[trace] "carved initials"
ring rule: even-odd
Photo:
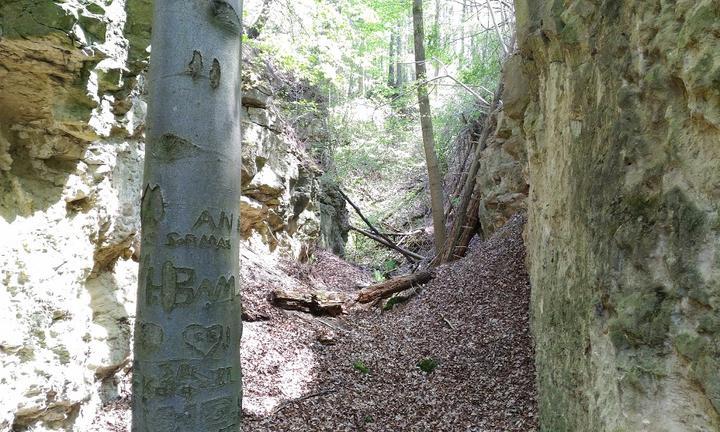
[[[222,397],[202,403],[201,407],[202,419],[207,426],[218,428],[224,428],[233,424],[237,417],[237,407],[233,402],[233,398],[229,397]]]
[[[172,247],[178,247],[182,246],[203,248],[208,249],[231,249],[231,244],[230,239],[226,239],[221,237],[217,237],[213,235],[203,235],[199,238],[193,234],[185,234],[184,236],[176,232],[171,232],[166,237],[166,245]]]
[[[192,324],[183,330],[183,336],[185,343],[193,349],[197,353],[202,354],[204,358],[210,357],[219,351],[226,351],[230,345],[230,328],[219,325],[215,325],[208,327],[196,324]]]
[[[198,365],[188,362],[169,361],[158,364],[159,372],[151,375],[142,375],[142,386],[146,397],[169,397],[177,395],[182,396],[187,400],[192,399],[201,389],[214,389],[222,387],[235,381],[232,376],[233,367],[226,367],[205,371],[201,371]]]
[[[195,270],[188,268],[175,267],[172,262],[168,261],[163,266],[159,284],[155,284],[155,268],[149,267],[146,274],[146,301],[148,305],[161,304],[164,310],[169,313],[177,307],[189,305],[200,299],[204,295],[210,303],[230,302],[234,300],[235,286],[235,276],[220,276],[215,282],[204,278],[195,289]]]
[[[208,210],[204,210],[198,218],[192,228],[194,230],[204,226],[208,226],[212,231],[219,230],[227,230],[229,233],[232,229],[234,218],[232,214],[228,215],[222,210],[216,221]]]

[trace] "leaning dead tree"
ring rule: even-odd
[[[464,256],[473,237],[481,228],[479,223],[478,214],[482,191],[477,177],[482,153],[486,148],[488,140],[493,129],[492,125],[495,120],[502,92],[502,83],[497,89],[492,102],[490,113],[486,116],[482,132],[473,151],[470,152],[469,157],[472,161],[467,172],[461,177],[460,181],[463,185],[459,205],[453,210],[454,218],[444,247],[434,260],[433,264],[440,264],[458,259]]]
[[[210,0],[203,2],[167,0],[155,0],[152,39],[147,140],[141,211],[142,241],[135,330],[132,423],[132,432],[179,431],[187,432],[236,431],[240,428],[241,377],[239,347],[241,334],[240,301],[238,293],[239,249],[240,157],[240,73],[242,0]]]
[[[386,247],[394,250],[401,253],[407,257],[412,261],[420,261],[425,258],[423,256],[401,247],[397,244],[393,243],[388,243],[384,238],[387,238],[388,234],[383,234],[384,237],[380,237],[366,230],[362,229],[352,226],[350,226],[350,229],[361,234],[374,241]]]

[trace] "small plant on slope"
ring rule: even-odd
[[[364,374],[368,374],[371,370],[366,366],[362,360],[356,360],[353,364],[353,368],[358,371]]]
[[[432,358],[428,357],[421,360],[417,365],[422,371],[426,373],[430,373],[434,371],[438,365],[437,361]]]

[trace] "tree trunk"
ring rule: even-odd
[[[436,39],[436,47],[441,50],[445,48],[441,43],[441,29],[440,25],[441,21],[441,0],[435,0],[435,8],[434,27],[433,32]],[[440,65],[438,61],[434,59],[434,77],[439,76],[440,69]]]
[[[247,35],[249,39],[257,39],[263,30],[269,18],[270,14],[270,7],[273,0],[264,0],[260,13],[254,24],[247,30]]]
[[[473,236],[468,233],[473,233],[477,230],[478,222],[472,218],[477,218],[477,206],[473,210],[473,205],[479,205],[480,190],[476,190],[477,180],[477,173],[479,169],[482,152],[487,146],[487,142],[492,131],[495,111],[498,106],[502,92],[502,82],[497,87],[488,115],[485,120],[482,133],[476,146],[471,165],[468,171],[462,191],[461,201],[455,210],[455,219],[452,224],[448,240],[443,250],[438,253],[438,264],[454,260],[464,256],[466,247]],[[470,212],[470,218],[467,217]]]
[[[467,14],[467,0],[462,0],[462,10],[460,30],[460,50],[459,65],[461,69],[463,68],[466,63],[465,54],[465,25]]]
[[[319,291],[309,292],[295,291],[281,288],[273,290],[270,294],[270,302],[277,307],[287,310],[295,310],[316,315],[322,315],[337,316],[345,313],[344,306],[347,300],[343,293],[326,291]]]
[[[406,38],[406,25],[405,27],[406,20],[404,19],[398,22],[397,28],[396,49],[396,55],[395,59],[396,63],[396,87],[403,87],[407,82],[406,65],[404,64],[406,56],[406,48],[404,42]]]
[[[444,202],[441,179],[437,157],[435,151],[435,145],[430,104],[426,83],[427,75],[425,58],[423,13],[422,0],[414,0],[413,11],[416,79],[418,83],[418,98],[424,149],[429,179],[434,232],[434,239],[436,252],[440,252],[445,242],[446,234],[444,220]]]
[[[156,0],[154,8],[146,154],[141,211],[142,242],[135,329],[132,423],[132,432],[170,431],[201,432],[237,431],[240,427],[241,379],[239,348],[242,328],[238,290],[238,232],[240,193],[240,73],[242,0],[210,0],[203,2]]]
[[[396,45],[397,34],[393,31],[390,36],[389,51],[388,55],[389,59],[388,73],[387,82],[388,87],[393,88],[397,86],[396,63],[396,59],[398,54],[395,49]]]

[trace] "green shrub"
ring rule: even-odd
[[[361,373],[366,374],[370,373],[370,369],[366,366],[362,360],[356,360],[353,364],[353,368]]]
[[[421,360],[417,365],[422,371],[426,373],[430,373],[434,371],[438,365],[437,361],[432,358],[428,357]]]

